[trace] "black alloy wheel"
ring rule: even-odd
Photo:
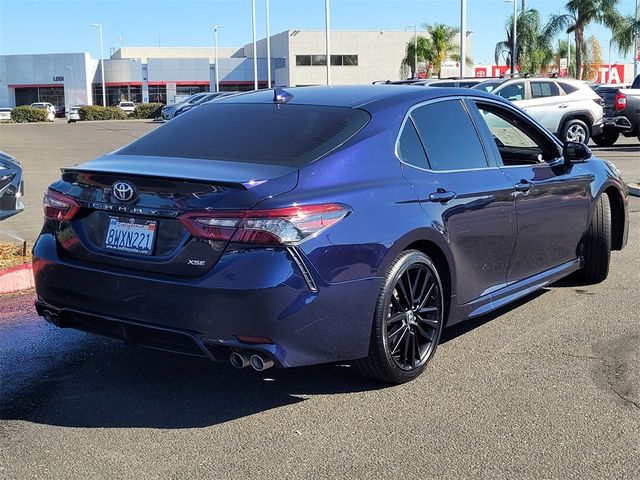
[[[379,295],[374,321],[368,358],[355,362],[354,366],[362,373],[373,378],[390,383],[403,383],[413,379],[420,375],[435,352],[444,324],[444,305],[442,284],[434,264],[423,252],[409,249],[398,256],[389,269],[384,286]]]

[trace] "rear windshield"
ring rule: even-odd
[[[300,167],[312,162],[340,145],[364,127],[370,118],[368,113],[362,110],[350,108],[306,105],[266,104],[237,104],[212,102],[190,111],[188,115],[180,116],[120,150],[118,154],[137,155],[167,156],[232,161]]]

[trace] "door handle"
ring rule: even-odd
[[[567,104],[562,104],[558,106],[558,108],[563,109],[567,108],[570,106]]]
[[[456,198],[456,193],[454,192],[447,191],[441,188],[439,188],[436,192],[429,194],[429,201],[434,202],[445,203]]]
[[[521,192],[525,192],[525,193],[529,191],[534,187],[533,183],[523,179],[521,179],[519,183],[515,184],[515,190]]]

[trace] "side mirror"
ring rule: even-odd
[[[576,142],[566,142],[563,148],[563,155],[565,162],[570,163],[582,163],[592,157],[592,153],[588,146],[582,143]]]

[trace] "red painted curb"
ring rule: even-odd
[[[12,267],[1,272],[0,273],[0,294],[4,294],[13,293],[34,288],[32,265],[29,263]]]

